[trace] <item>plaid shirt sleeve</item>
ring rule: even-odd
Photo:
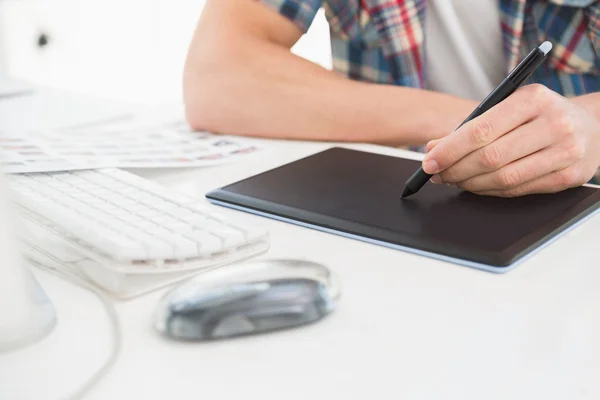
[[[312,23],[318,11],[322,7],[323,0],[257,0],[258,2],[263,4],[276,11],[291,21],[305,33]]]
[[[596,52],[600,54],[600,3],[595,2],[587,8],[587,16],[589,20],[589,32],[591,40]]]

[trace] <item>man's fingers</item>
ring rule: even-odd
[[[492,191],[510,191],[530,181],[534,180],[558,170],[566,168],[570,166],[572,162],[563,152],[555,148],[548,148],[509,164],[498,170],[485,174],[479,175],[465,181],[457,183],[457,186],[465,190],[478,193]]]
[[[485,146],[511,131],[531,120],[540,113],[546,103],[546,98],[550,97],[548,89],[540,85],[529,85],[518,90],[512,95],[482,115],[467,123],[445,138],[426,155],[423,161],[423,169],[430,174],[438,173],[448,168],[472,152]]]
[[[578,172],[569,168],[555,171],[541,177],[525,183],[514,188],[506,190],[495,190],[479,192],[475,194],[500,197],[515,197],[530,194],[555,193],[570,188],[580,186],[584,183],[579,177]]]
[[[427,143],[426,148],[426,152],[428,152],[432,150],[442,139],[435,139],[437,140],[433,140]]]
[[[445,183],[456,183],[465,181],[479,175],[495,171],[515,161],[539,151],[551,145],[553,141],[551,136],[540,134],[549,128],[547,120],[537,119],[521,126],[488,145],[477,150],[468,155],[440,174],[441,180]]]

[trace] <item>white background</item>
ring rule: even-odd
[[[181,76],[187,48],[197,20],[206,0],[0,0],[0,40],[4,49],[4,62],[10,74],[40,83],[108,98],[140,103],[154,104],[181,100]],[[331,63],[328,26],[321,12],[308,34],[295,46],[294,51],[329,68]],[[43,31],[50,35],[50,43],[45,49],[39,49],[36,44],[38,35]]]

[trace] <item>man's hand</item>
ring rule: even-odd
[[[585,103],[563,97],[541,85],[529,85],[520,89],[508,98],[481,116],[469,122],[445,138],[430,142],[423,163],[423,169],[434,176],[431,182],[451,184],[476,194],[511,197],[534,193],[551,193],[584,184],[594,175],[600,164],[600,121]]]

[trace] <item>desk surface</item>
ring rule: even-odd
[[[340,275],[343,289],[339,310],[318,324],[291,331],[213,343],[185,344],[166,341],[154,333],[150,324],[153,308],[164,290],[116,305],[123,327],[123,351],[114,369],[92,392],[88,399],[232,399],[249,398],[298,400],[315,399],[595,399],[600,398],[600,270],[597,254],[600,217],[595,217],[506,275],[497,275],[413,255],[222,208],[222,212],[268,226],[271,234],[271,249],[264,257],[308,258],[326,264]],[[36,273],[58,309],[59,323],[53,335],[35,346],[0,357],[0,398],[54,399],[65,395],[102,364],[108,352],[108,325],[103,310],[91,294],[40,271]],[[142,175],[174,189],[203,198],[207,191],[330,147],[323,143],[268,142],[269,150],[250,157],[246,163],[181,171],[141,171]],[[375,146],[355,145],[349,147],[414,158],[417,154]]]

